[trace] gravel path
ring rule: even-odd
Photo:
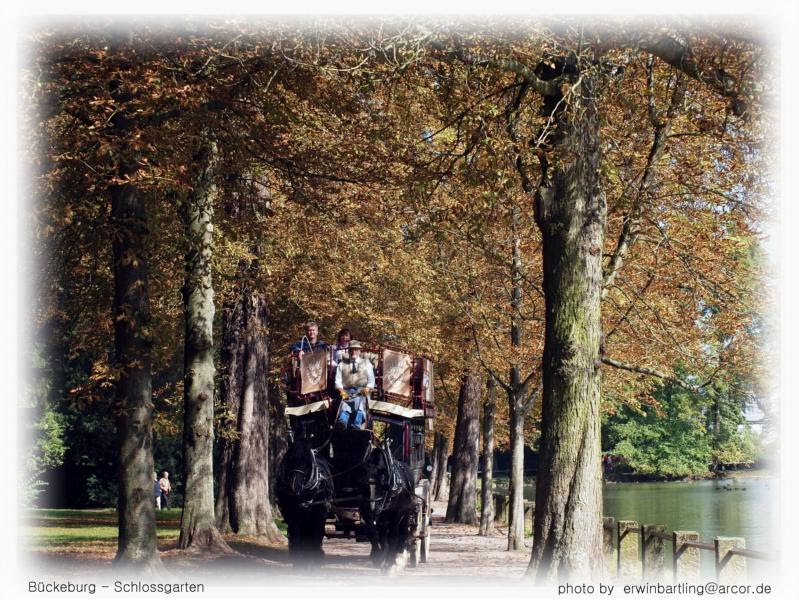
[[[403,584],[429,584],[440,579],[468,579],[470,583],[495,585],[502,581],[507,583],[518,582],[522,577],[529,561],[530,553],[529,542],[525,551],[507,552],[506,528],[496,528],[494,537],[477,536],[478,527],[444,523],[447,503],[433,502],[433,527],[431,531],[430,556],[427,563],[420,564],[415,568],[406,567],[401,575]],[[326,559],[318,575],[322,576],[326,582],[350,580],[355,577],[382,577],[369,559],[370,545],[366,543],[359,543],[349,539],[329,539],[324,542]],[[300,576],[301,580],[313,583],[315,576]]]
[[[175,541],[159,544],[163,563],[171,577],[184,577],[189,580],[215,580],[236,585],[316,585],[368,583],[372,580],[379,585],[385,578],[369,559],[370,544],[349,539],[328,539],[324,541],[325,559],[322,565],[311,573],[296,571],[290,564],[285,542],[266,546],[262,540],[229,535],[228,540],[238,553],[231,556],[198,556],[177,551]],[[498,527],[492,537],[477,536],[478,527],[444,523],[446,503],[434,502],[429,561],[414,568],[406,567],[400,577],[403,585],[442,583],[455,579],[461,583],[495,585],[500,582],[509,583],[520,581],[529,561],[530,549],[516,552],[506,552],[506,528]],[[29,554],[30,564],[39,573],[47,572],[54,576],[92,575],[102,577],[113,577],[117,570],[111,564],[117,544],[110,542],[103,547],[94,546],[92,552]]]

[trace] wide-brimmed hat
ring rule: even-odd
[[[350,340],[348,347],[350,349],[361,349],[362,347],[361,343],[359,341],[355,340]]]

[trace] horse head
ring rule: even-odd
[[[384,443],[373,451],[370,457],[371,476],[377,487],[389,500],[401,496],[413,495],[414,489],[413,473],[407,465],[394,459],[389,444]]]
[[[276,480],[276,492],[279,508],[287,526],[290,556],[296,568],[304,568],[318,564],[324,556],[322,548],[327,510],[333,495],[333,480],[330,465],[307,440],[300,439],[290,445],[279,467]]]
[[[369,501],[364,503],[363,510],[370,527],[370,536],[372,543],[372,558],[376,565],[381,566],[386,573],[397,569],[399,564],[404,564],[408,549],[413,540],[412,534],[418,509],[412,470],[405,464],[394,459],[389,444],[385,442],[373,450],[369,458],[367,469],[369,488]]]
[[[318,451],[303,439],[291,445],[287,451],[279,468],[276,482],[278,490],[284,494],[302,500],[310,500],[321,496],[328,499],[332,497],[333,487],[331,469],[329,463],[323,458],[318,455]]]

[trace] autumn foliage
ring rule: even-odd
[[[355,338],[406,346],[435,360],[439,428],[452,439],[463,372],[474,367],[505,380],[513,367],[529,382],[526,397],[540,390],[547,314],[540,227],[535,200],[540,181],[570,158],[556,154],[560,114],[576,105],[582,75],[593,82],[600,159],[598,178],[607,212],[601,261],[604,276],[601,306],[602,409],[606,414],[659,406],[663,381],[701,392],[715,381],[731,381],[762,400],[771,281],[762,251],[774,178],[770,168],[774,124],[767,110],[772,65],[755,29],[674,21],[658,27],[626,21],[587,25],[578,22],[448,23],[320,21],[312,27],[290,22],[188,21],[168,25],[112,21],[33,28],[25,41],[23,159],[30,167],[25,214],[35,266],[29,279],[35,293],[27,315],[34,324],[32,350],[62,364],[42,374],[54,381],[47,403],[114,415],[113,391],[124,368],[114,357],[113,326],[126,314],[110,312],[114,282],[112,243],[117,235],[108,198],[117,186],[135,186],[146,207],[148,230],[146,259],[151,313],[145,329],[136,331],[151,347],[155,438],[177,437],[182,423],[183,273],[187,240],[179,224],[182,207],[195,187],[197,146],[212,139],[219,151],[215,174],[213,284],[218,307],[236,301],[242,267],[252,265],[251,282],[268,302],[270,355],[282,358],[308,318],[319,322],[322,338],[332,342],[339,327],[351,327]],[[536,402],[527,416],[524,438],[531,445],[540,437],[541,403]],[[508,447],[507,403],[497,402],[497,445]],[[280,359],[271,360],[270,382],[278,389]]]

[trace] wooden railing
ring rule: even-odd
[[[666,532],[663,525],[640,524],[635,521],[617,521],[612,517],[603,517],[604,553],[608,559],[616,553],[616,574],[625,577],[641,576],[647,579],[665,577],[665,553],[666,543],[670,544],[672,552],[671,571],[675,580],[691,580],[700,578],[700,551],[713,552],[716,580],[720,582],[745,579],[747,575],[747,559],[766,561],[777,561],[776,555],[754,550],[746,549],[745,538],[718,536],[711,541],[700,540],[698,531],[678,531]]]
[[[611,574],[626,579],[642,578],[649,581],[667,579],[669,570],[674,581],[689,581],[701,579],[701,551],[714,552],[716,581],[741,581],[747,577],[747,559],[776,562],[777,556],[769,553],[747,549],[744,538],[719,536],[710,541],[701,540],[698,531],[677,531],[667,532],[664,525],[654,524],[640,524],[635,521],[621,520],[617,522],[614,517],[603,517],[603,551]],[[501,523],[507,523],[509,502],[506,494],[494,493],[495,519]],[[525,530],[532,531],[535,502],[524,501]],[[671,547],[671,565],[666,564],[666,547]]]
[[[507,523],[509,518],[509,508],[508,495],[493,492],[495,507],[495,521],[501,523]],[[524,508],[525,530],[532,531],[533,525],[535,502],[524,500]]]

